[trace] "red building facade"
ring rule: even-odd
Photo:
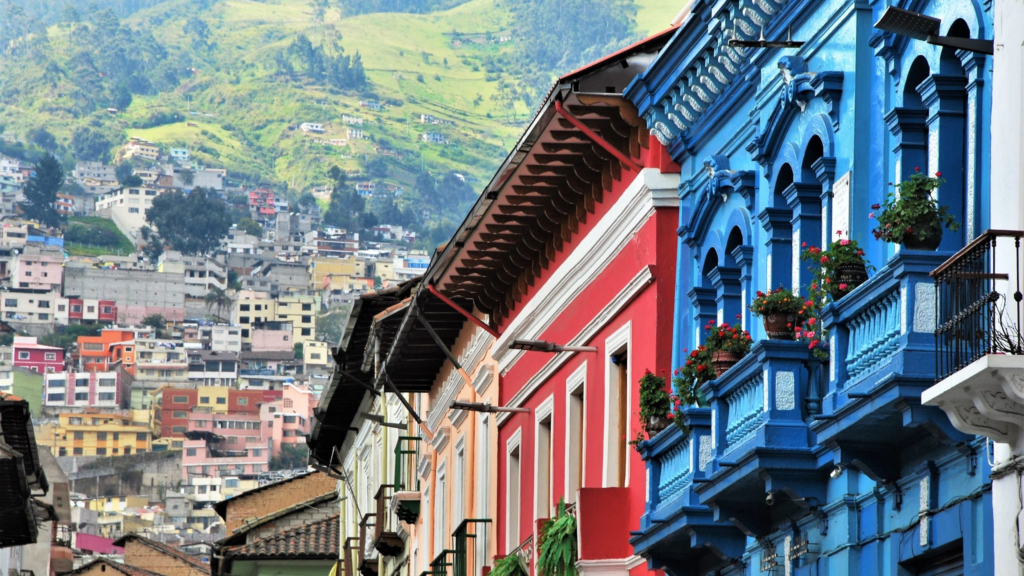
[[[670,35],[665,32],[561,78],[452,241],[436,256],[424,282],[452,301],[472,301],[499,334],[491,352],[500,378],[500,406],[528,411],[498,413],[496,531],[498,555],[516,554],[535,559],[539,527],[555,514],[560,500],[573,505],[578,522],[579,571],[648,574],[646,563],[629,546],[630,531],[638,530],[646,502],[645,465],[629,443],[639,432],[639,380],[645,371],[671,372],[677,241],[679,168],[645,126],[631,103],[616,94],[644,69]],[[549,352],[536,342],[587,349]]]
[[[21,337],[15,336],[13,344],[13,366],[26,368],[41,373],[64,371],[65,352],[63,348],[38,344],[36,337]]]

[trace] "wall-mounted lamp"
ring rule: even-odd
[[[938,35],[941,23],[940,19],[898,8],[889,6],[874,25],[876,29],[887,32],[926,42],[933,45],[948,47],[991,55],[994,53],[994,40],[989,40],[942,36]]]
[[[523,407],[518,408],[514,407],[505,407],[495,406],[484,403],[475,403],[454,401],[451,406],[451,409],[487,413],[498,413],[502,412],[515,413],[529,413],[531,409]]]
[[[551,352],[597,352],[598,348],[590,346],[565,346],[546,341],[538,340],[515,340],[508,346],[512,349],[528,351]]]
[[[830,473],[830,477],[833,479],[838,479],[843,473],[846,467],[841,463],[836,465]]]

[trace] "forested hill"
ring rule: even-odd
[[[241,180],[276,184],[294,195],[332,182],[327,172],[332,165],[405,191],[406,202],[416,202],[417,179],[422,174],[459,173],[477,190],[503,157],[553,76],[665,26],[682,2],[670,0],[5,0],[0,7],[0,153],[29,156],[50,148],[70,166],[76,160],[109,158],[127,136],[139,136],[167,146],[188,147],[196,159],[210,166],[224,167]],[[325,132],[313,134],[298,129],[305,122],[324,124]]]

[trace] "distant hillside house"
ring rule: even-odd
[[[371,182],[357,182],[356,187],[357,193],[362,196],[371,196],[376,190],[376,186],[375,182],[369,181]]]
[[[420,114],[420,122],[424,124],[438,124],[438,119],[431,115],[427,114]]]
[[[185,148],[170,148],[170,154],[172,159],[183,162],[187,162],[190,156],[189,154],[189,150]]]
[[[160,152],[159,148],[156,144],[140,138],[131,138],[118,153],[118,160],[126,160],[137,157],[156,162],[159,157]]]
[[[350,125],[357,125],[362,126],[364,123],[364,119],[360,117],[355,116],[343,115],[342,118],[343,123]]]
[[[320,133],[324,132],[324,128],[322,123],[315,123],[307,122],[300,125],[301,130],[306,133]]]
[[[362,129],[354,128],[347,128],[347,135],[349,140],[365,139],[366,137],[364,132]]]
[[[422,140],[427,143],[438,144],[446,144],[446,140],[444,134],[433,132],[427,132],[422,135]]]
[[[360,106],[375,111],[379,111],[383,110],[384,106],[380,102],[369,100],[371,101],[360,101]]]

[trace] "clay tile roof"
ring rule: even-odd
[[[259,539],[247,544],[225,550],[225,554],[233,559],[258,559],[281,558],[304,559],[336,559],[339,555],[339,542],[340,514],[318,521],[282,531],[265,538]]]
[[[128,534],[113,543],[115,546],[124,547],[129,540],[136,540],[153,548],[160,552],[179,560],[187,563],[201,570],[208,572],[210,571],[210,566],[202,562],[200,559],[187,554],[169,545],[154,541],[137,534]]]
[[[162,576],[158,574],[145,569],[121,563],[105,558],[100,558],[81,566],[81,567],[66,574],[66,576],[81,573],[86,571],[92,566],[98,564],[104,564],[121,573],[127,576]]]

